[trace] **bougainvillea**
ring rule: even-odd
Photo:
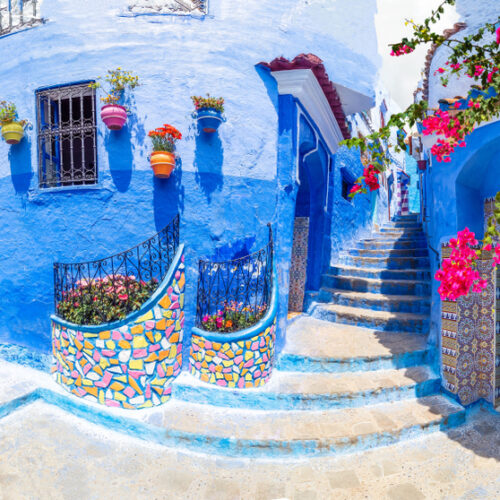
[[[500,26],[500,16],[478,28],[470,34],[459,39],[434,32],[431,27],[440,20],[446,6],[455,4],[455,0],[445,0],[421,23],[417,23],[412,20],[405,22],[413,28],[412,36],[403,38],[400,42],[390,45],[392,56],[403,56],[412,52],[419,45],[432,44],[436,47],[443,46],[449,49],[449,57],[445,64],[434,72],[439,75],[443,86],[447,86],[450,78],[466,76],[473,80],[479,94],[478,98],[467,97],[467,106],[457,106],[451,112],[430,109],[426,100],[420,100],[410,105],[405,111],[391,115],[386,125],[366,136],[349,138],[341,143],[350,147],[358,147],[363,156],[368,156],[368,163],[380,165],[380,172],[393,162],[389,149],[381,147],[390,141],[392,130],[412,129],[418,123],[422,123],[425,135],[436,134],[436,143],[431,149],[431,153],[438,162],[451,162],[450,156],[457,147],[466,147],[465,138],[480,124],[496,118],[500,109]],[[405,151],[404,134],[399,133],[395,151]],[[368,191],[361,186],[351,193],[354,194]]]
[[[175,149],[175,144],[178,140],[182,139],[182,134],[174,127],[165,123],[163,126],[155,129],[149,132],[148,135],[151,138],[153,146],[153,151],[162,151],[173,152]]]
[[[95,325],[125,318],[128,313],[139,309],[158,287],[158,280],[154,278],[147,281],[137,280],[135,276],[125,276],[116,274],[101,278],[78,281],[70,291],[63,292],[62,300],[57,305],[57,312],[60,317],[75,324],[86,325]]]
[[[441,299],[455,300],[462,296],[467,295],[470,291],[477,292],[481,292],[487,285],[486,280],[482,279],[479,272],[475,269],[478,255],[476,251],[470,247],[479,244],[474,233],[466,228],[459,232],[456,239],[452,238],[448,244],[452,249],[450,257],[443,259],[442,266],[436,273],[434,278],[442,283],[438,289]]]
[[[378,177],[381,169],[378,165],[370,164],[365,167],[363,171],[363,175],[358,178],[356,182],[352,187],[348,196],[352,197],[359,192],[367,192],[367,187],[371,192],[380,188]],[[363,187],[363,182],[366,187]]]
[[[244,306],[243,303],[237,303],[232,301],[225,304],[223,308],[219,310],[214,314],[210,315],[205,315],[202,319],[202,328],[207,331],[214,331],[227,333],[241,330],[250,327],[259,321],[264,315],[267,309],[267,305],[258,306],[254,307],[250,306]]]

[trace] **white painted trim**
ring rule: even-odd
[[[274,71],[270,73],[278,83],[278,91],[280,95],[291,95],[297,98],[320,130],[321,134],[332,154],[336,152],[338,148],[338,143],[344,139],[340,128],[322,88],[311,69],[297,69],[293,70]]]

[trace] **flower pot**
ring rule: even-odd
[[[426,169],[427,164],[427,160],[423,159],[425,160],[418,160],[417,163],[418,169],[421,171],[425,171]]]
[[[124,125],[127,119],[127,112],[125,107],[120,105],[114,104],[106,104],[101,109],[101,118],[106,125],[110,130],[120,130]]]
[[[207,133],[212,133],[216,131],[223,120],[222,114],[218,111],[212,108],[201,108],[196,113],[196,118],[198,122],[198,127],[202,130]]]
[[[166,178],[170,177],[171,173],[175,167],[175,154],[170,152],[162,151],[156,151],[151,154],[150,159],[151,166],[154,172],[154,175],[159,178]]]
[[[8,144],[18,144],[22,139],[24,135],[24,127],[19,123],[15,122],[11,122],[3,125],[1,129],[1,132],[4,139]]]

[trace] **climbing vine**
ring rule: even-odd
[[[445,88],[451,79],[465,76],[474,81],[478,88],[483,90],[477,98],[468,97],[467,104],[456,102],[454,110],[444,111],[430,109],[426,100],[421,100],[412,104],[404,111],[392,115],[385,126],[366,136],[350,138],[342,142],[346,147],[358,147],[368,166],[353,188],[351,196],[374,189],[373,175],[378,176],[391,163],[390,148],[394,147],[395,151],[405,150],[404,135],[403,131],[405,127],[412,129],[417,123],[422,123],[424,135],[436,134],[439,138],[430,151],[438,162],[451,162],[450,155],[459,147],[466,147],[466,137],[481,123],[489,121],[498,115],[500,108],[500,16],[495,20],[482,26],[473,33],[460,39],[436,33],[431,29],[440,19],[447,6],[455,4],[455,0],[444,0],[421,24],[407,19],[406,24],[412,27],[412,35],[390,46],[392,56],[399,57],[414,51],[417,46],[431,43],[437,47],[444,46],[449,48],[450,54],[444,66],[437,69],[442,84]],[[398,130],[396,145],[389,144],[393,130]]]
[[[450,156],[458,147],[467,147],[467,137],[478,125],[498,117],[500,110],[500,16],[490,22],[486,23],[471,34],[460,38],[439,34],[432,27],[439,21],[447,6],[455,5],[455,0],[444,0],[421,24],[409,19],[405,24],[412,27],[412,35],[390,46],[391,56],[398,57],[411,53],[420,45],[432,44],[436,47],[443,46],[449,48],[449,55],[444,65],[436,70],[435,74],[439,74],[441,85],[446,88],[452,78],[468,77],[472,80],[476,91],[474,96],[470,93],[466,99],[456,101],[450,110],[430,109],[426,100],[419,100],[400,113],[393,114],[385,126],[368,135],[345,140],[341,143],[351,148],[359,148],[365,164],[363,175],[358,178],[351,191],[350,196],[378,189],[378,176],[391,163],[390,148],[394,147],[395,151],[406,150],[403,131],[405,127],[412,129],[417,123],[422,124],[422,135],[437,135],[437,140],[430,152],[438,162],[451,162]],[[435,278],[440,282],[439,293],[442,299],[454,300],[471,292],[481,292],[487,284],[477,271],[477,261],[482,251],[493,252],[493,266],[500,264],[500,245],[498,245],[500,221],[500,193],[496,194],[494,206],[494,215],[489,218],[484,238],[479,249],[475,234],[466,228],[448,243],[452,250],[449,258],[443,260],[442,267],[436,273]],[[397,144],[390,145],[391,136],[396,129]]]

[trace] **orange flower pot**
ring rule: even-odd
[[[175,154],[170,152],[162,151],[156,151],[151,154],[150,159],[151,166],[154,172],[154,175],[159,178],[166,178],[170,177],[171,173],[175,167]]]

